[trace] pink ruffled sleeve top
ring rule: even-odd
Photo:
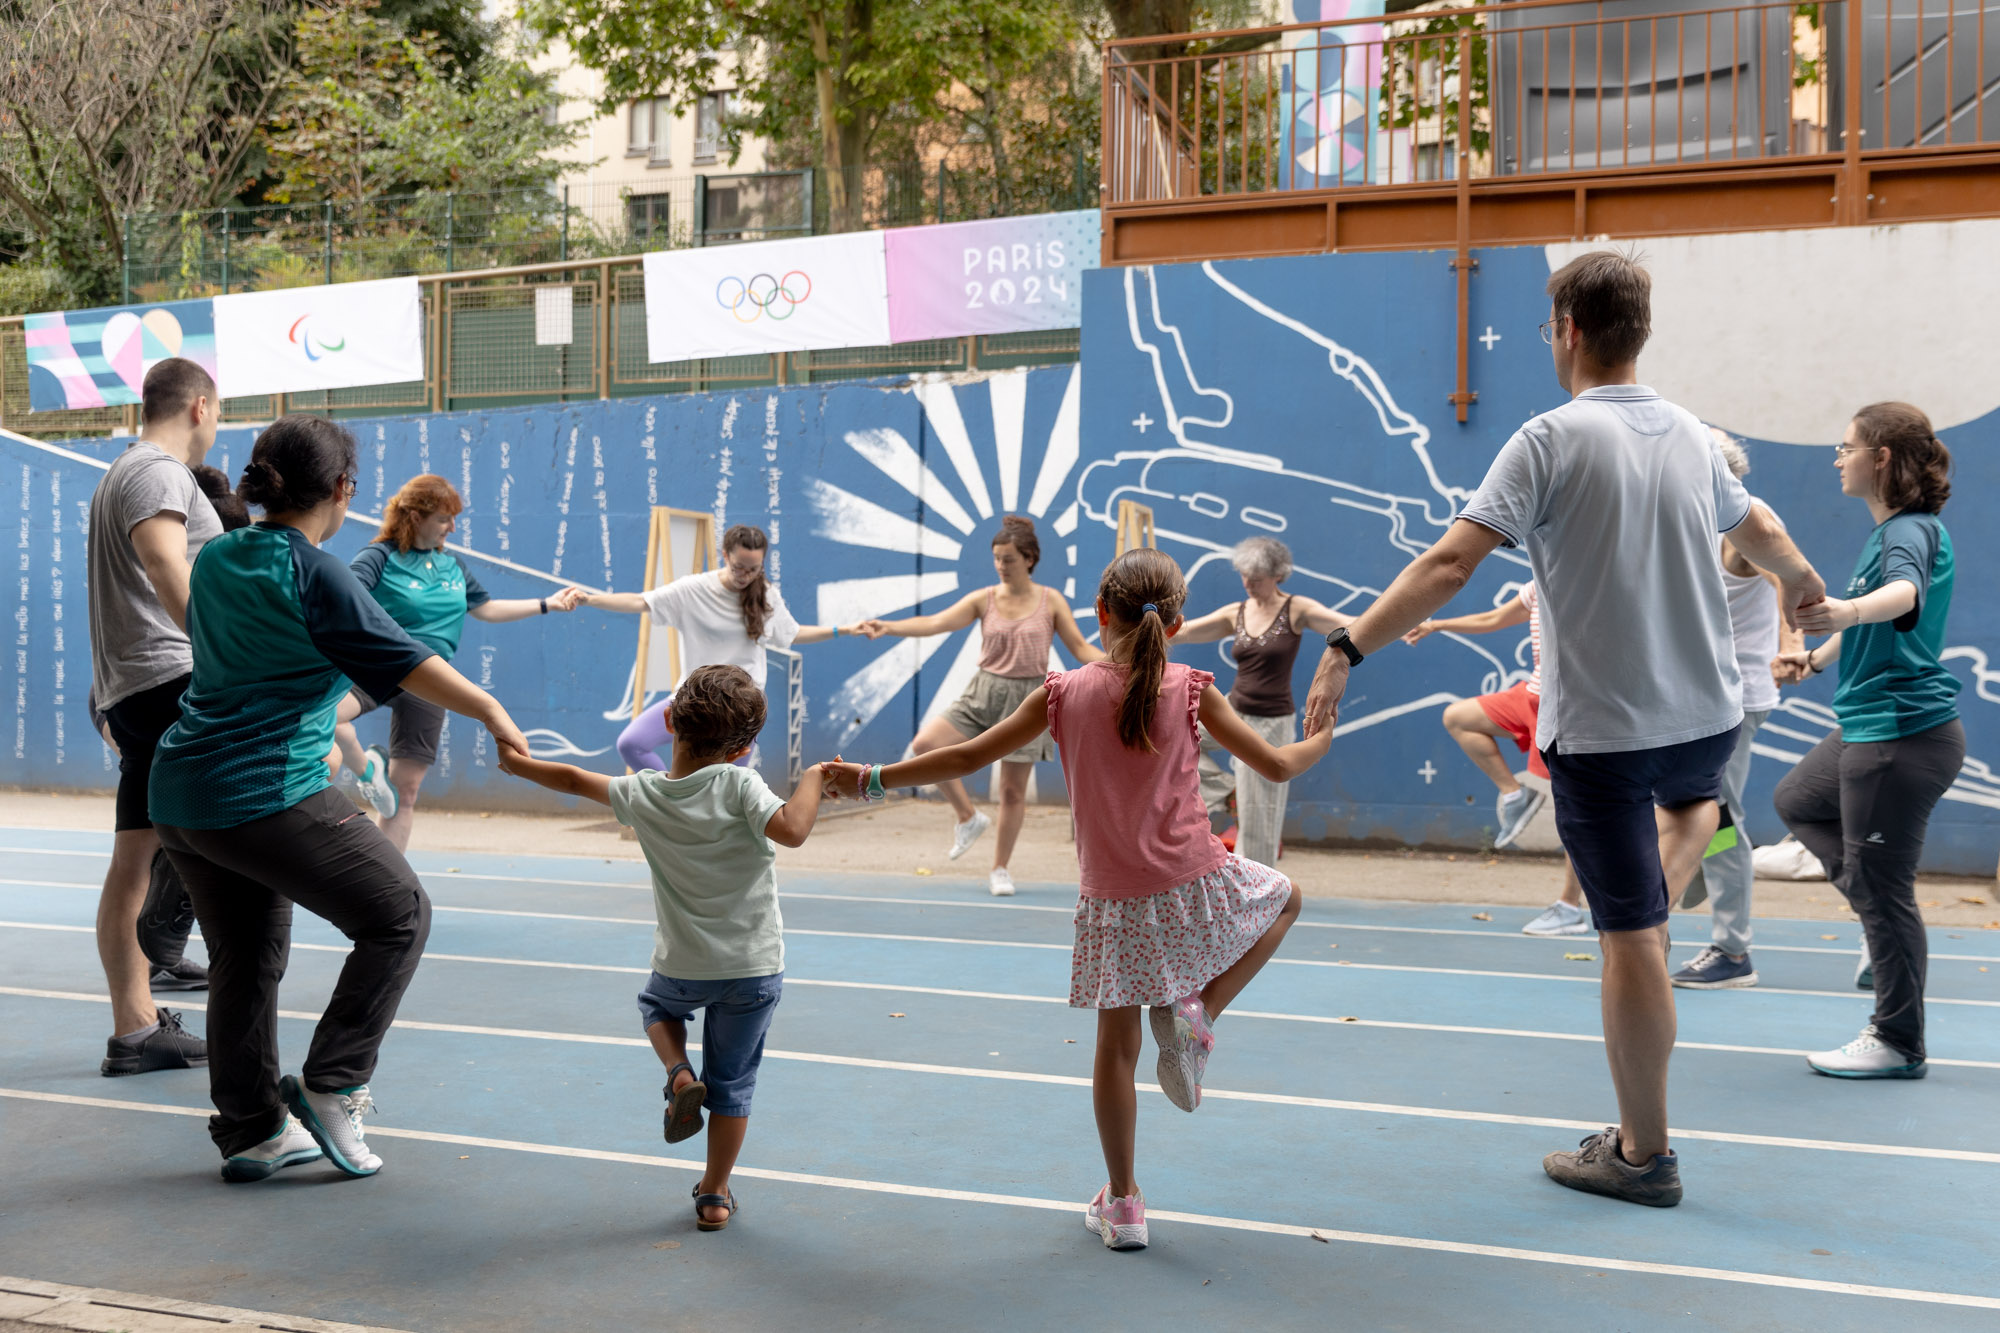
[[[1136,898],[1156,894],[1216,870],[1227,862],[1230,854],[1213,832],[1199,793],[1197,733],[1199,698],[1214,676],[1174,662],[1165,667],[1161,696],[1149,730],[1155,752],[1127,748],[1117,736],[1116,715],[1129,669],[1109,661],[1097,661],[1071,671],[1047,674],[1049,731],[1057,744],[1072,806],[1082,895],[1097,898]]]

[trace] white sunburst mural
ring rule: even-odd
[[[924,438],[914,443],[896,428],[848,430],[828,451],[845,448],[869,466],[853,490],[814,476],[803,486],[817,537],[842,545],[915,557],[916,572],[824,581],[816,589],[818,624],[843,624],[870,618],[900,618],[996,582],[989,545],[1003,515],[1016,512],[1034,518],[1043,554],[1034,579],[1077,602],[1077,507],[1072,483],[1079,461],[1080,367],[1064,377],[1007,373],[977,380],[948,376],[921,377],[910,387],[924,413]],[[977,668],[982,635],[976,622],[968,629],[925,639],[878,639],[879,652],[826,697],[827,717],[837,729],[837,744],[847,745],[918,678],[927,663],[942,653],[950,664],[933,692],[924,719],[942,712],[960,695]],[[1059,386],[1061,395],[1045,437],[1028,437],[1032,395]],[[992,442],[984,451],[974,445],[975,434]],[[1051,649],[1051,668],[1062,666]]]

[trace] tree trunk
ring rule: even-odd
[[[817,9],[809,9],[806,16],[815,62],[814,75],[821,135],[821,166],[827,178],[830,210],[830,230],[849,231],[851,210],[844,167],[847,135],[838,121],[836,103],[836,74],[833,64],[825,15]]]

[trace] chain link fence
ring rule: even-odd
[[[308,412],[343,418],[675,392],[741,389],[931,372],[995,369],[1075,362],[1080,354],[1078,329],[920,341],[896,345],[652,363],[647,358],[643,275],[639,260],[629,257],[551,263],[507,272],[424,277],[425,379],[402,384],[224,400],[223,417],[232,422],[269,421],[288,412]],[[136,429],[136,407],[31,413],[23,327],[19,317],[0,321],[0,427],[42,439],[111,435]]]

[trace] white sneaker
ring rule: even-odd
[[[973,817],[955,825],[952,845],[948,859],[956,861],[966,853],[991,825],[991,819],[982,812],[975,812]]]
[[[1875,1025],[1869,1024],[1854,1040],[1839,1048],[1808,1055],[1808,1064],[1814,1071],[1828,1076],[1853,1079],[1921,1079],[1928,1073],[1926,1063],[1922,1058],[1913,1059],[1880,1040]]]
[[[1121,1198],[1108,1198],[1108,1185],[1088,1204],[1084,1221],[1087,1229],[1100,1236],[1106,1248],[1116,1250],[1142,1249],[1148,1245],[1149,1235],[1145,1217],[1143,1195],[1139,1193]]]
[[[1591,933],[1591,923],[1587,911],[1558,900],[1522,928],[1523,933],[1538,936],[1576,936]]]
[[[1008,897],[1015,896],[1016,888],[1008,868],[996,867],[991,872],[989,878],[989,893],[995,897]]]
[[[323,1151],[295,1117],[287,1113],[281,1130],[269,1139],[226,1159],[222,1168],[223,1180],[237,1183],[263,1180],[282,1169],[323,1159]]]
[[[388,757],[379,746],[370,746],[364,752],[366,766],[364,772],[356,775],[356,783],[364,796],[383,818],[393,818],[398,811],[398,797],[395,789],[387,777]]]
[[[1496,849],[1510,846],[1525,830],[1547,799],[1546,792],[1522,786],[1512,793],[1502,795],[1497,802],[1496,811],[1499,826],[1493,844]]]
[[[298,1076],[286,1075],[281,1081],[281,1094],[289,1108],[335,1166],[353,1176],[369,1176],[379,1171],[383,1163],[365,1144],[362,1117],[372,1110],[372,1097],[366,1084],[331,1093],[310,1092]]]

